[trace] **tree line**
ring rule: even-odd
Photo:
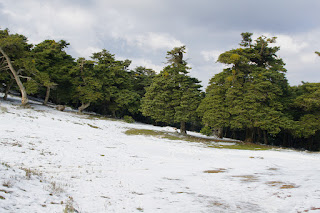
[[[66,49],[70,44],[65,41],[46,40],[36,45],[29,44],[25,36],[17,34],[10,34],[9,29],[0,30],[0,81],[5,101],[10,90],[20,91],[22,99],[22,105],[27,105],[29,95],[43,99],[43,104],[48,104],[49,100],[56,104],[68,105],[76,108],[81,112],[86,109],[104,115],[109,115],[115,117],[132,116],[137,121],[159,125],[172,125],[180,128],[181,134],[186,134],[188,130],[201,130],[200,132],[207,135],[215,134],[219,137],[227,137],[242,140],[247,142],[306,149],[315,151],[320,149],[320,83],[309,83],[303,82],[298,86],[290,86],[285,75],[286,71],[284,61],[276,55],[280,48],[271,44],[277,42],[275,37],[269,38],[262,36],[253,41],[251,33],[241,33],[242,39],[239,47],[225,52],[220,55],[217,62],[227,65],[225,69],[211,78],[206,91],[202,93],[199,79],[189,76],[190,67],[183,57],[186,50],[185,46],[177,47],[167,52],[167,64],[159,74],[152,70],[142,66],[129,70],[131,60],[116,60],[115,55],[104,49],[97,53],[93,53],[90,59],[81,58],[75,59],[66,53]]]

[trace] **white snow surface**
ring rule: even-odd
[[[63,212],[68,202],[79,212],[95,213],[106,212],[180,212],[308,212],[320,212],[320,153],[313,153],[283,150],[255,151],[208,148],[204,144],[170,140],[147,136],[131,136],[124,133],[129,128],[175,131],[172,127],[158,127],[141,124],[130,124],[120,121],[92,118],[87,115],[79,115],[70,111],[64,112],[32,102],[30,109],[20,107],[19,99],[10,96],[9,101],[0,100],[0,212]],[[220,169],[221,173],[207,173],[204,171]]]

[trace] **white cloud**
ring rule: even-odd
[[[10,1],[0,0],[0,28],[8,27],[12,33],[17,33],[25,35],[31,43],[36,44],[46,39],[65,40],[71,44],[67,51],[73,54],[73,57],[83,56],[88,57],[104,48],[117,55],[121,55],[132,60],[134,66],[142,65],[160,71],[165,65],[165,52],[177,46],[186,45],[191,50],[187,51],[190,58],[185,57],[192,66],[192,73],[196,73],[204,84],[216,73],[222,71],[223,65],[216,62],[220,53],[237,47],[240,40],[240,34],[244,29],[253,32],[255,36],[265,35],[269,37],[274,36],[278,37],[276,45],[281,47],[277,55],[285,61],[288,72],[287,76],[291,84],[296,84],[302,81],[317,81],[320,77],[320,57],[315,56],[314,51],[320,51],[320,29],[318,24],[311,28],[313,21],[308,16],[300,17],[307,25],[302,25],[288,19],[294,28],[271,27],[262,22],[257,29],[252,27],[241,17],[236,27],[231,23],[227,28],[220,29],[212,17],[212,8],[220,8],[222,14],[226,12],[220,7],[213,7],[214,3],[210,3],[202,12],[187,13],[202,4],[186,4],[182,5],[186,10],[174,11],[173,1],[123,0],[101,0],[81,1],[71,0],[66,1],[60,0],[49,1],[33,0],[18,0]],[[234,16],[229,16],[230,20],[234,20]],[[292,26],[290,25],[282,25],[278,26]],[[226,7],[229,12],[230,7]]]
[[[276,43],[272,46],[280,46],[280,49],[282,53],[291,54],[296,54],[300,52],[309,47],[309,43],[305,40],[300,39],[302,38],[290,36],[288,35],[281,34],[274,37],[277,37]],[[272,37],[271,36],[267,34],[268,37]]]
[[[317,59],[319,59],[319,55],[318,57],[315,53],[306,53],[300,56],[300,58],[301,62],[306,63],[313,63],[311,64],[317,63]],[[320,70],[320,67],[319,68]]]
[[[143,66],[147,68],[152,69],[158,73],[162,70],[164,66],[154,64],[151,60],[148,60],[144,58],[133,58],[129,60],[132,60],[132,64],[130,66],[131,69],[133,69],[138,66]]]
[[[147,33],[131,35],[124,35],[123,37],[128,43],[130,45],[139,47],[145,50],[151,49],[154,50],[164,49],[169,50],[175,47],[178,47],[184,45],[181,41],[175,38],[169,34],[167,33],[163,33],[147,32]]]
[[[215,62],[217,61],[219,56],[222,52],[223,51],[212,50],[210,51],[202,51],[199,53],[203,56],[204,60],[208,62],[209,61]]]

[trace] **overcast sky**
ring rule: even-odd
[[[237,47],[240,42],[242,32],[253,32],[255,38],[261,35],[278,37],[277,44],[281,48],[278,55],[286,62],[287,75],[290,85],[299,85],[301,81],[312,82],[320,82],[320,57],[313,52],[320,51],[320,0],[183,0],[59,0],[0,0],[0,29],[9,28],[10,32],[26,35],[31,43],[36,44],[46,39],[66,40],[71,44],[67,51],[75,58],[82,56],[89,59],[92,53],[106,49],[115,54],[117,59],[132,59],[132,67],[143,66],[159,71],[164,67],[166,60],[166,52],[176,46],[187,45],[187,61],[192,68],[190,74],[202,81],[202,85],[207,86],[209,80],[213,75],[222,71],[222,65],[216,62],[218,55],[223,52]]]

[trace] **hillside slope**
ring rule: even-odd
[[[137,136],[129,136],[124,133],[128,128],[137,128],[174,131],[170,126],[163,128],[140,124],[128,124],[123,122],[96,118],[86,115],[80,115],[70,112],[61,112],[54,109],[33,103],[29,109],[21,108],[17,99],[11,97],[9,102],[0,101],[0,212],[62,212],[68,208],[74,207],[78,212],[221,212],[320,212],[320,153],[311,153],[279,150],[263,151],[254,151],[208,148],[202,144],[168,140],[155,137]]]

